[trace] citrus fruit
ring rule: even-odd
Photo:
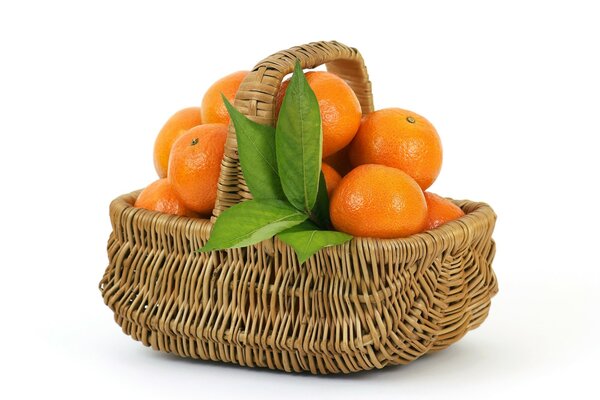
[[[349,146],[347,146],[335,153],[323,159],[323,161],[334,168],[341,176],[345,175],[353,169],[353,167],[350,162],[348,151],[349,151]]]
[[[459,218],[465,215],[461,208],[456,205],[449,200],[431,192],[424,192],[425,199],[427,203],[428,210],[427,225],[427,229],[433,229],[445,223]]]
[[[330,212],[331,220],[335,229],[356,236],[382,238],[394,238],[405,237],[423,231],[427,220],[427,207],[423,193],[418,184],[406,173],[398,169],[381,165],[367,164],[355,168],[341,180],[337,188],[333,193],[330,204]]]
[[[423,117],[413,112],[397,108],[389,108],[376,111],[365,116],[357,133],[350,147],[349,153],[352,164],[356,166],[363,164],[380,164],[401,169],[413,178],[424,191],[435,181],[440,171],[442,162],[442,148],[440,139],[436,130],[430,122]]]
[[[312,71],[305,74],[308,84],[314,92],[319,104],[322,122],[323,140],[323,149],[322,154],[324,158],[342,149],[351,142],[360,124],[361,116],[361,106],[354,92],[346,82],[334,74],[322,71]],[[286,91],[290,81],[286,80],[282,84],[276,98],[276,106],[275,119],[276,121]]]
[[[203,123],[216,123],[229,124],[230,118],[222,98],[222,93],[232,104],[241,83],[248,76],[248,71],[238,71],[221,78],[211,85],[204,95],[201,105],[201,116]]]
[[[168,170],[168,178],[176,192],[187,207],[205,216],[209,216],[215,205],[218,181],[228,127],[223,124],[204,124],[192,128],[176,140],[171,151]]]
[[[201,124],[201,111],[199,107],[189,107],[178,111],[169,118],[163,126],[157,136],[154,145],[154,165],[157,173],[160,178],[165,178],[167,175],[167,170],[170,151],[173,144],[176,139],[188,130],[193,127]]]
[[[171,185],[166,178],[162,178],[155,181],[145,188],[138,196],[134,204],[134,207],[176,215],[193,217],[197,214],[187,208],[176,193]]]
[[[341,179],[340,174],[333,168],[329,165],[323,162],[321,169],[324,175],[328,195],[330,196],[333,191],[338,185]]]

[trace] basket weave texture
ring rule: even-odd
[[[110,216],[113,229],[108,242],[109,264],[100,283],[101,294],[124,332],[147,346],[181,356],[296,372],[308,371],[315,374],[346,373],[407,363],[429,352],[444,349],[481,324],[488,315],[491,297],[497,292],[497,282],[491,266],[496,246],[491,237],[497,216],[487,204],[468,201],[455,201],[467,215],[438,228],[402,239],[355,238],[345,244],[323,249],[300,266],[292,248],[274,238],[245,248],[205,253],[196,252],[208,239],[214,220],[224,209],[251,197],[239,166],[235,133],[231,124],[221,169],[216,206],[211,220],[173,216],[132,207],[138,191],[118,197],[110,204]],[[296,58],[301,61],[303,68],[313,68],[323,64],[353,87],[365,114],[373,110],[371,87],[363,60],[357,50],[336,42],[317,42],[278,52],[257,64],[239,88],[234,104],[243,114],[262,124],[273,124],[274,97],[285,75],[292,72]]]

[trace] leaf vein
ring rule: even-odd
[[[266,226],[262,226],[260,227],[255,229],[250,231],[250,232],[233,237],[232,237],[225,241],[227,244],[227,242],[232,243],[236,243],[241,240],[239,239],[246,239],[251,236],[265,227]],[[301,214],[295,213],[291,213],[287,215],[277,219],[269,223],[269,225],[271,224],[275,224],[279,222],[283,222],[292,217],[300,215]]]
[[[256,151],[267,164],[276,175],[279,176],[277,168],[273,165],[273,164],[260,149],[260,148],[257,144],[257,143],[251,136],[244,133],[243,134],[244,136],[249,139],[253,147]]]

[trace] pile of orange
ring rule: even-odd
[[[154,146],[154,165],[159,178],[142,191],[135,202],[135,207],[182,216],[209,217],[215,205],[218,181],[228,129],[229,116],[221,97],[222,93],[232,102],[241,83],[249,72],[240,71],[224,77],[213,84],[205,94],[200,107],[189,107],[178,111],[169,118],[157,135]]]
[[[441,225],[464,215],[463,211],[449,200],[427,191],[439,175],[442,163],[442,145],[437,131],[429,121],[416,113],[398,108],[389,108],[362,115],[360,103],[350,86],[338,76],[327,72],[314,71],[306,73],[307,81],[315,93],[321,112],[323,132],[323,159],[322,168],[330,200],[330,218],[335,229],[355,236],[385,238],[406,237]],[[169,118],[157,136],[154,149],[154,162],[159,179],[146,188],[138,197],[134,206],[162,212],[191,217],[209,217],[214,207],[229,118],[220,93],[232,101],[247,72],[241,71],[224,77],[213,84],[204,95],[201,106],[182,109]],[[284,81],[275,100],[275,118],[278,113],[289,81]]]

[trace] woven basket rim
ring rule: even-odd
[[[370,243],[374,242],[383,246],[419,246],[432,240],[439,242],[444,241],[446,237],[451,236],[455,238],[463,235],[465,230],[474,229],[481,224],[495,224],[497,216],[488,203],[469,200],[458,200],[446,197],[465,212],[465,216],[449,222],[431,230],[427,230],[404,238],[394,238],[386,239],[370,237],[353,237],[352,241],[360,241]],[[138,208],[133,218],[150,218],[158,214],[162,216],[157,223],[187,225],[193,229],[198,229],[208,237],[214,224],[214,219],[208,218],[177,216],[149,210]],[[111,210],[116,209],[134,208],[135,199],[143,189],[138,189],[126,194],[122,194],[113,200],[110,205]]]

